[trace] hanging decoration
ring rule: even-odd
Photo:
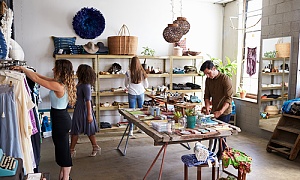
[[[177,20],[175,20],[174,19],[173,24],[168,24],[168,27],[165,28],[163,32],[163,36],[166,41],[170,43],[174,43],[179,42],[183,35],[187,34],[190,28],[190,25],[186,18],[184,17],[177,17]],[[172,21],[174,18],[174,13],[175,15],[174,8],[174,4],[173,0],[171,0],[172,10]],[[180,10],[181,16],[182,16],[182,0],[180,0]]]
[[[178,25],[180,29],[183,33],[183,35],[187,34],[190,28],[190,24],[189,23],[186,19],[185,17],[177,17],[177,20],[176,20],[172,22],[178,24]]]
[[[76,34],[82,38],[85,39],[94,39],[102,34],[105,28],[105,20],[101,12],[98,10],[94,8],[89,8],[85,7],[78,11],[77,14],[74,16],[72,24]]]
[[[179,42],[183,35],[183,33],[179,27],[178,24],[174,23],[172,24],[168,24],[168,27],[165,28],[163,32],[163,36],[166,41],[170,43],[172,43]]]

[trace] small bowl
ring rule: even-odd
[[[188,51],[188,54],[191,56],[196,56],[200,54],[202,52],[192,51]]]

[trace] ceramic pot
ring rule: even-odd
[[[189,128],[194,129],[196,124],[196,116],[187,116],[187,128]]]
[[[246,94],[246,92],[240,92],[240,98],[243,98],[241,99],[245,98]]]

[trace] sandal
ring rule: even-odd
[[[95,157],[99,151],[99,154],[101,154],[101,148],[97,145],[93,145],[93,149],[91,154],[88,156],[93,157]]]
[[[76,150],[74,149],[70,149],[71,158],[74,158],[76,155]]]

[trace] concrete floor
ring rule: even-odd
[[[130,139],[129,142],[126,156],[121,156],[116,149],[122,134],[121,132],[111,132],[107,133],[101,133],[97,134],[97,140],[102,149],[102,154],[95,157],[88,157],[92,149],[88,139],[82,135],[76,147],[77,152],[76,156],[73,160],[73,166],[71,172],[71,176],[73,180],[141,180],[144,176],[161,147],[153,145],[153,140],[145,134],[135,133],[136,139]],[[246,133],[241,133],[238,135],[227,138],[228,145],[245,152],[253,158],[252,167],[252,172],[247,175],[247,180],[296,180],[300,179],[300,157],[293,161],[287,160],[287,158],[276,153],[269,153],[265,151],[268,140],[262,139]],[[181,161],[181,155],[193,153],[193,150],[188,150],[182,146],[177,144],[173,144],[168,146],[163,170],[162,179],[171,180],[183,180],[183,164]],[[52,180],[58,178],[59,167],[54,160],[54,147],[51,138],[45,138],[42,143],[40,169],[41,172],[49,172]],[[161,155],[152,169],[147,178],[147,179],[152,180],[158,179]],[[211,168],[202,168],[202,179],[206,180],[211,179]],[[189,179],[196,179],[196,168],[189,168]],[[238,171],[230,167],[230,171],[235,173]],[[221,173],[221,177],[227,177],[226,173]],[[189,144],[193,147],[194,143]]]

